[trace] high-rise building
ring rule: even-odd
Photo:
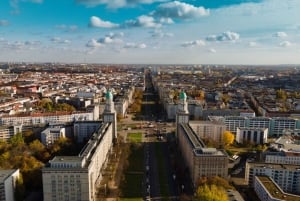
[[[195,133],[189,124],[189,118],[187,109],[186,94],[183,92],[181,92],[180,97],[180,103],[176,117],[176,136],[178,144],[186,165],[188,169],[194,186],[196,186],[200,178],[204,177],[208,177],[219,176],[227,179],[228,171],[228,156],[224,150],[218,150],[215,148],[207,148],[203,141],[201,140],[200,136]]]
[[[106,95],[107,100],[105,113],[103,115],[103,122],[98,126],[90,122],[86,122],[92,126],[91,130],[97,127],[97,130],[90,134],[84,133],[84,137],[82,137],[79,128],[77,134],[82,141],[86,137],[88,140],[84,147],[78,155],[70,156],[57,156],[50,160],[46,166],[42,170],[44,201],[92,201],[96,200],[96,193],[98,185],[102,178],[102,171],[105,167],[113,142],[117,138],[116,123],[116,114],[113,105],[112,96],[109,91]]]

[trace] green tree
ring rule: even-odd
[[[9,143],[13,146],[17,146],[24,145],[24,139],[22,135],[22,133],[17,133],[17,134],[12,136],[9,140]]]
[[[55,110],[58,111],[70,111],[71,112],[76,110],[74,107],[66,103],[61,103],[63,104],[56,104],[55,106]]]

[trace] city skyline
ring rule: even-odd
[[[54,62],[77,63],[118,63],[205,64],[299,64],[300,42],[300,15],[298,11],[300,7],[300,1],[294,0],[229,0],[225,1],[211,0],[191,0],[179,1],[157,0],[22,0],[8,0],[0,2],[0,62]]]

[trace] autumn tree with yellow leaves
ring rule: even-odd
[[[234,134],[229,131],[225,131],[223,134],[223,144],[226,146],[231,145],[234,141],[235,137]]]

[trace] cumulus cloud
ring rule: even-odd
[[[171,18],[167,17],[163,17],[159,19],[159,22],[163,24],[173,24],[174,22]]]
[[[151,4],[157,2],[164,2],[168,0],[75,0],[76,2],[77,3],[85,5],[88,7],[94,7],[100,5],[105,5],[110,8],[118,8],[132,6],[139,4]]]
[[[41,43],[42,45],[41,41],[16,41],[12,42],[8,41],[4,41],[6,42],[3,44],[6,49],[15,50],[32,50],[37,48]],[[1,43],[1,38],[0,41]]]
[[[152,13],[153,15],[168,18],[182,19],[186,19],[199,18],[200,17],[209,15],[209,10],[204,8],[205,7],[199,7],[193,6],[193,5],[178,1],[174,1],[172,2],[164,3],[159,5],[157,9],[157,10]]]
[[[59,25],[56,25],[55,28],[69,32],[72,32],[77,30],[78,28],[78,26],[76,25],[68,25],[63,24]]]
[[[139,16],[137,19],[133,20],[127,20],[124,24],[123,26],[126,27],[139,27],[154,28],[158,28],[162,26],[162,24],[156,21],[152,16],[142,15],[143,16]]]
[[[142,43],[136,44],[138,43],[126,43],[124,46],[124,48],[129,49],[130,48],[134,48],[143,49],[147,47],[146,44]]]
[[[257,43],[252,41],[248,43],[248,46],[251,47],[256,47],[257,45]]]
[[[100,38],[98,39],[97,42],[104,45],[106,44],[115,43],[121,43],[123,42],[121,38],[124,36],[123,32],[119,32],[121,33],[110,33],[105,36],[106,37]]]
[[[292,43],[288,41],[282,41],[279,45],[279,46],[284,47],[288,47],[292,45]]]
[[[9,22],[6,20],[0,20],[0,26],[5,26],[9,25]]]
[[[122,32],[116,33],[112,33],[112,32],[99,39],[93,39],[89,40],[86,44],[86,47],[96,48],[99,47],[103,47],[109,44],[122,44],[123,42],[122,38],[124,35],[124,33]]]
[[[49,40],[54,43],[65,44],[71,43],[71,41],[66,39],[63,39],[59,37],[53,37]]]
[[[237,33],[229,31],[226,31],[219,35],[210,35],[207,37],[206,38],[207,41],[235,41],[239,39],[240,37],[241,36]]]
[[[106,28],[114,28],[120,26],[117,24],[113,23],[109,21],[105,21],[98,17],[94,16],[93,15],[90,19],[90,21],[89,26],[91,27]]]
[[[201,40],[195,40],[193,41],[188,41],[181,44],[182,47],[188,47],[201,46],[205,46],[205,42]]]
[[[92,39],[88,41],[86,45],[86,47],[97,48],[95,47],[100,47],[103,45],[100,43],[96,41],[98,40],[94,39]]]
[[[217,52],[214,48],[210,48],[208,51],[211,53],[216,53]]]
[[[155,38],[161,38],[168,37],[172,37],[175,35],[172,33],[167,33],[169,32],[166,33],[159,29],[157,29],[155,30],[151,32],[150,32],[152,37]]]
[[[288,36],[287,35],[285,32],[284,32],[278,32],[274,34],[273,33],[273,37],[283,38]]]

